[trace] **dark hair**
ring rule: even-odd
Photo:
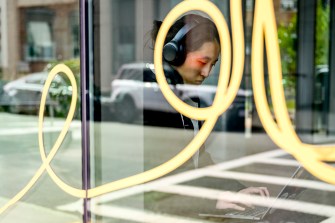
[[[206,42],[212,42],[216,41],[219,45],[220,43],[219,35],[215,24],[211,20],[202,16],[195,14],[187,14],[176,21],[170,28],[166,36],[164,44],[165,44],[172,40],[181,28],[192,21],[196,20],[199,24],[190,30],[185,36],[183,40],[183,44],[185,44],[186,53],[194,51],[198,49]],[[153,45],[154,46],[157,35],[160,28],[163,22],[155,20],[153,23],[153,28],[151,32],[151,36]]]

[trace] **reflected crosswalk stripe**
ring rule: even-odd
[[[210,221],[199,220],[195,219],[188,218],[181,216],[176,216],[165,214],[160,214],[152,212],[145,210],[137,209],[106,205],[100,205],[91,207],[91,213],[101,216],[120,219],[128,220],[136,222],[155,223],[172,223],[170,222],[177,223],[209,223]]]
[[[206,167],[183,172],[181,173],[165,177],[159,179],[148,183],[121,190],[94,198],[91,200],[100,203],[101,203],[110,201],[133,195],[138,193],[142,193],[146,191],[154,190],[156,188],[163,186],[185,182],[206,176],[210,172],[220,171],[247,165],[255,162],[259,160],[267,159],[273,157],[280,156],[288,154],[282,150],[274,150],[244,157],[211,166]]]
[[[258,160],[257,163],[270,164],[274,165],[289,166],[298,166],[300,165],[298,161],[294,160],[287,159],[281,158],[267,158],[269,159],[262,160]]]
[[[38,132],[37,122],[34,122],[34,125],[28,123],[22,123],[28,125],[28,124],[32,127],[24,127],[22,126],[14,128],[0,128],[0,136],[5,136],[20,135],[37,134]],[[62,130],[64,123],[63,121],[49,121],[51,120],[45,122],[47,123],[44,125],[43,132],[59,132]],[[80,122],[75,120],[71,123],[70,128],[72,130],[79,130],[79,133],[81,128],[81,124]]]
[[[180,195],[184,196],[188,196],[202,198],[214,200],[218,200],[217,199],[222,191],[213,189],[196,187],[191,186],[179,185],[168,185],[170,186],[159,187],[161,188],[156,188],[154,191],[167,193]]]
[[[32,127],[30,128],[17,128],[2,130],[0,130],[0,136],[11,136],[20,135],[37,134],[38,132],[38,128]],[[62,126],[55,126],[51,127],[44,127],[43,129],[43,133],[54,132],[59,132],[62,130]],[[79,127],[74,127],[77,129],[79,129]],[[72,130],[73,130],[73,128],[69,129]]]
[[[246,157],[240,158],[211,166],[206,167],[192,170],[170,176],[164,177],[160,179],[141,185],[114,192],[109,194],[103,195],[97,198],[92,198],[96,202],[100,202],[100,203],[118,199],[129,196],[146,191],[149,191],[159,187],[174,184],[185,182],[206,176],[208,173],[213,172],[234,168],[247,165],[255,162],[258,160],[267,159],[273,157],[280,156],[288,154],[282,150],[273,150],[271,151],[265,152],[252,155]]]
[[[278,150],[267,151],[269,152],[257,153],[257,154],[244,157],[221,163],[214,165],[210,168],[215,169],[225,170],[234,168],[247,165],[251,163],[257,162],[258,160],[262,160],[267,159],[273,157],[282,156],[288,154],[288,153],[280,149],[276,149]]]
[[[322,182],[314,181],[312,180],[294,179],[289,178],[285,177],[273,176],[257,174],[244,173],[231,171],[224,171],[220,172],[208,172],[207,175],[208,176],[219,178],[225,178],[239,180],[251,181],[258,182],[273,184],[282,185],[286,185],[290,181],[290,185],[294,186],[307,188],[312,189],[328,191],[335,191],[335,186]]]
[[[333,218],[329,218],[319,223],[334,223],[335,221],[335,217],[331,217]]]
[[[207,176],[224,177],[233,176],[237,179],[244,180],[251,179],[258,182],[273,183],[283,185],[289,181],[289,178],[252,174],[240,173],[229,171],[224,171],[234,168],[254,163],[256,163],[261,160],[267,160],[271,159],[280,160],[278,163],[285,164],[280,159],[282,158],[272,158],[288,154],[280,149],[267,152],[261,153],[229,161],[216,165],[210,166],[205,168],[197,169],[166,177],[144,184],[118,191],[95,198],[92,199],[92,205],[96,204],[99,208],[105,207],[105,211],[95,214],[102,215],[111,210],[103,203],[145,192],[152,191],[157,191],[174,194],[178,194],[186,196],[201,197],[207,199],[217,200],[219,195],[222,191],[210,189],[193,187],[188,186],[174,185]],[[276,202],[276,207],[278,208],[329,217],[333,217],[335,214],[335,207],[319,204],[290,200],[280,200],[280,202]],[[299,180],[292,183],[292,185],[321,190],[331,191],[335,191],[335,186],[320,182],[301,180]],[[250,203],[268,205],[273,204],[274,198],[267,199],[268,204],[264,203],[264,198],[254,197]],[[137,213],[137,211],[143,212],[143,210],[126,209],[121,208],[128,213]],[[145,213],[144,215],[148,217],[156,213]],[[286,162],[292,166],[294,162]],[[178,222],[170,219],[168,222]],[[115,212],[116,208],[120,208],[122,207],[113,207]],[[71,209],[69,208],[64,206],[64,209]],[[176,220],[181,218],[176,216]]]
[[[319,204],[300,201],[292,200],[277,199],[272,197],[265,199],[259,196],[242,194],[234,193],[230,193],[230,195],[225,195],[225,199],[232,201],[237,201],[247,202],[251,204],[262,206],[271,206],[275,208],[280,209],[316,215],[322,216],[331,217],[335,216],[335,207],[333,206]],[[188,186],[180,185],[171,185],[165,187],[159,188],[155,191],[174,194],[185,196],[189,196],[210,199],[216,201],[222,191],[218,190]]]
[[[121,190],[111,193],[100,196],[96,198],[92,198],[92,201],[99,203],[106,202],[137,194],[150,191],[160,187],[172,184],[182,183],[183,182],[192,180],[205,176],[207,171],[203,169],[194,169],[196,170],[189,171],[174,175],[162,178],[148,183]]]
[[[6,136],[19,135],[36,134],[38,133],[38,128],[33,127],[31,128],[16,128],[4,130],[0,130],[0,136]],[[44,132],[60,132],[62,128],[63,127],[45,127],[43,131]]]

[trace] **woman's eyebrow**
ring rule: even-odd
[[[199,59],[201,60],[205,60],[207,62],[211,61],[213,59],[209,56],[204,56]],[[218,57],[216,60],[212,62],[212,64],[216,64],[218,60]]]
[[[200,58],[200,59],[209,61],[213,59],[212,58],[208,56],[204,56]],[[217,60],[216,59],[216,61],[217,61]]]

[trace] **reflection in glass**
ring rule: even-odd
[[[243,1],[246,54],[243,80],[236,98],[227,111],[219,117],[214,129],[201,149],[201,160],[197,153],[186,163],[166,176],[148,183],[103,195],[92,199],[92,222],[134,222],[141,221],[174,222],[181,220],[192,222],[200,221],[215,222],[224,219],[200,217],[199,213],[223,214],[226,210],[217,209],[226,205],[224,196],[227,191],[244,195],[245,189],[252,187],[266,187],[270,193],[270,199],[275,198],[287,183],[304,190],[299,196],[291,196],[283,202],[285,203],[263,221],[275,222],[281,220],[285,222],[307,219],[313,222],[319,222],[331,216],[304,207],[322,204],[332,208],[335,203],[331,199],[334,193],[318,188],[311,189],[317,180],[311,177],[307,178],[303,186],[290,180],[298,165],[294,159],[283,151],[278,150],[265,133],[257,115],[252,97],[253,93],[251,86],[251,45],[254,0]],[[153,46],[151,35],[153,20],[161,21],[173,7],[181,1],[121,1],[115,0],[110,2],[102,1],[94,1],[93,27],[94,33],[94,63],[94,76],[91,90],[94,94],[94,106],[93,110],[95,121],[91,123],[91,182],[94,187],[137,174],[158,166],[175,156],[190,143],[203,123],[182,116],[166,101],[156,80],[153,62]],[[295,123],[297,113],[296,100],[298,47],[298,1],[279,1],[274,1],[277,21],[283,73],[283,82],[287,104],[292,122]],[[217,64],[207,79],[199,86],[176,81],[173,77],[174,71],[179,65],[164,67],[166,79],[171,89],[179,98],[195,107],[206,107],[212,104],[216,93],[220,64]],[[212,1],[222,12],[229,25],[229,1]],[[303,208],[293,212],[294,207],[292,200],[301,204]],[[174,120],[184,119],[184,124],[177,125]],[[243,199],[236,204],[244,203]],[[320,194],[325,195],[322,199]]]
[[[42,90],[49,72],[57,63],[65,63],[74,72],[79,85],[79,32],[79,3],[71,0],[67,3],[55,1],[49,2],[39,2],[2,0],[0,4],[1,17],[0,36],[1,42],[0,107],[0,176],[1,180],[0,207],[24,188],[34,175],[42,163],[38,143],[38,115]],[[45,172],[21,200],[0,215],[0,221],[5,223],[22,222],[32,223],[39,222],[54,222],[60,223],[81,222],[82,205],[72,213],[68,205],[78,201],[78,199],[70,196],[59,188]],[[48,94],[43,125],[43,131],[45,151],[48,154],[53,146],[64,124],[72,94],[72,87],[64,74],[58,74],[52,82]],[[82,184],[81,173],[81,128],[79,104],[70,128],[57,154],[51,163],[51,166],[57,175],[65,182],[77,188],[81,188]]]

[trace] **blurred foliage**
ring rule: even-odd
[[[80,59],[78,58],[74,59],[73,59],[62,61],[53,61],[49,63],[47,67],[47,71],[50,72],[51,69],[58,64],[60,64],[62,63],[69,67],[73,73],[75,77],[78,88],[79,90],[80,76]],[[68,84],[69,86],[70,84],[71,86],[70,81],[65,74],[60,74]]]
[[[315,57],[315,65],[323,65],[328,64],[329,48],[329,31],[330,11],[330,7],[329,2],[321,1],[323,0],[318,0],[317,2],[316,19],[316,36]]]
[[[279,24],[278,29],[278,35],[281,57],[283,76],[283,85],[288,88],[295,88],[295,77],[297,66],[297,14],[292,16],[291,21],[287,24]],[[322,0],[317,0],[316,19],[316,27],[315,34],[316,32],[315,40],[316,38],[315,55],[315,65],[321,65],[328,64],[329,46],[329,22],[330,10],[329,1],[326,5]]]
[[[73,59],[62,61],[53,61],[49,63],[47,67],[47,71],[50,72],[50,70],[58,64],[62,63],[69,67],[73,73],[74,74],[77,85],[78,96],[77,100],[76,111],[74,117],[74,118],[79,119],[80,117],[80,60],[79,58],[77,59]],[[52,94],[53,99],[59,103],[60,104],[59,109],[55,111],[55,115],[59,117],[65,117],[67,116],[71,101],[72,91],[68,90],[71,85],[70,81],[67,76],[63,73],[58,74],[64,79],[68,86],[65,87],[63,92],[61,94],[53,95]]]
[[[280,24],[278,27],[278,35],[281,57],[282,68],[283,76],[283,84],[286,89],[290,89],[289,88],[293,89],[295,88],[295,84],[296,78],[295,79],[296,67],[297,54],[296,56],[297,48],[296,49],[297,34],[297,14],[295,14],[291,19],[291,21],[287,24]]]
[[[291,74],[296,72],[296,58],[297,60],[296,54],[297,48],[296,50],[297,29],[297,15],[295,14],[287,25],[281,23],[278,27],[278,36],[281,55],[282,66],[282,70],[284,74]]]

